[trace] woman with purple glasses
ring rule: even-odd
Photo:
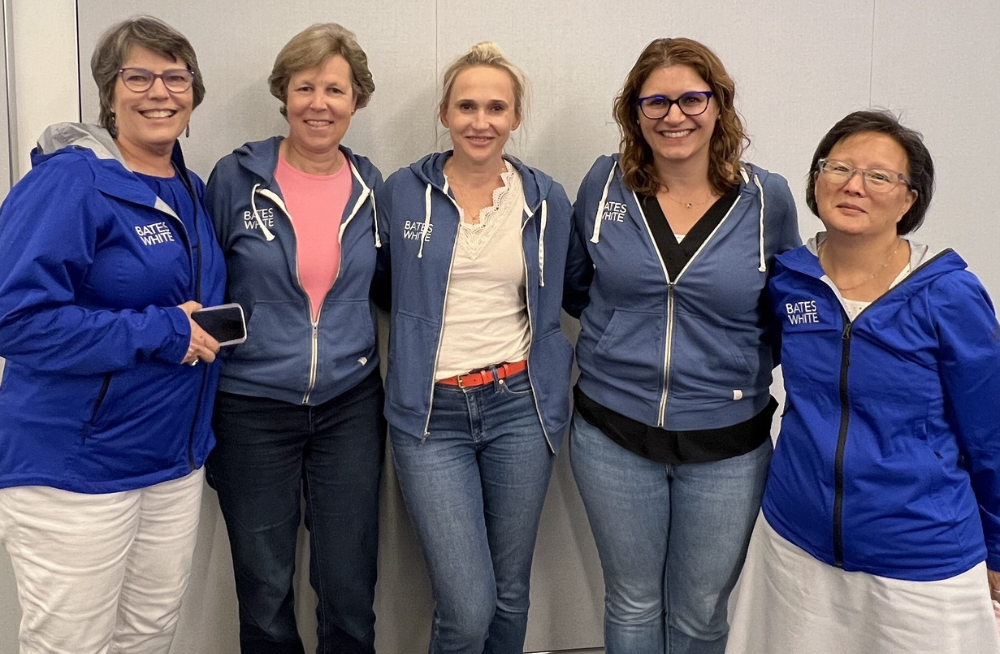
[[[622,136],[620,154],[598,158],[582,185],[575,206],[576,231],[586,242],[593,274],[574,279],[572,287],[589,287],[589,305],[566,308],[580,317],[581,327],[576,353],[581,375],[575,391],[576,409],[571,430],[571,461],[600,554],[606,586],[605,643],[607,654],[722,653],[727,640],[727,601],[741,568],[771,456],[770,423],[776,404],[768,393],[773,362],[762,294],[774,256],[799,244],[794,204],[784,178],[739,160],[747,140],[733,103],[734,85],[718,58],[705,46],[687,39],[659,39],[641,53],[613,107]]]

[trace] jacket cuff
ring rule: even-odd
[[[190,322],[185,312],[177,306],[163,309],[169,319],[171,332],[163,346],[159,349],[158,358],[169,363],[180,363],[183,359],[187,352],[191,337],[191,331]]]

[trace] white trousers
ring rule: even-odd
[[[23,616],[19,629],[20,654],[166,654],[170,648],[178,618],[182,596],[188,583],[199,518],[204,472],[202,468],[182,478],[132,491],[104,494],[82,494],[37,485],[0,489],[0,539],[11,557]]]

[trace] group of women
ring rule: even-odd
[[[524,648],[532,554],[553,462],[568,427],[573,468],[601,559],[606,589],[604,641],[607,653],[1000,652],[989,594],[1000,597],[1000,417],[1000,330],[986,292],[955,252],[934,253],[904,237],[921,224],[933,191],[933,163],[920,137],[886,112],[858,111],[837,123],[818,146],[810,168],[807,203],[827,229],[802,247],[791,193],[783,177],[741,160],[748,139],[734,104],[734,83],[714,53],[688,38],[658,39],[643,50],[614,103],[621,151],[596,159],[572,206],[559,182],[503,152],[524,114],[524,75],[492,43],[478,43],[446,69],[438,116],[454,144],[388,176],[341,144],[354,113],[368,104],[375,88],[364,51],[346,28],[316,24],[292,38],[277,56],[268,84],[288,122],[288,134],[246,144],[218,162],[206,187],[185,167],[178,141],[206,90],[188,39],[157,19],[141,16],[115,25],[101,38],[91,62],[101,101],[101,125],[56,124],[41,137],[30,173],[12,189],[0,213],[0,354],[8,359],[0,395],[0,537],[13,561],[22,611],[21,653],[167,652],[191,566],[204,474],[217,491],[232,546],[242,652],[301,653],[292,588],[301,501],[310,538],[310,581],[318,596],[318,652],[374,653],[378,494],[387,428],[403,498],[422,544],[435,602],[430,653],[512,654]],[[239,302],[249,316],[246,343],[225,349],[190,318],[194,309]],[[780,437],[772,460],[770,381],[780,356],[787,390]],[[390,311],[389,373],[380,379],[374,303]],[[573,349],[559,326],[561,309],[580,320],[573,414],[569,402]],[[732,631],[726,605],[746,560]]]

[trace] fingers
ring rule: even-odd
[[[207,363],[213,362],[220,347],[218,341],[210,335],[191,318],[191,314],[202,307],[201,303],[190,301],[177,306],[188,316],[191,335],[187,351],[181,363],[189,365],[195,365],[200,361]]]
[[[189,318],[193,312],[203,308],[201,304],[195,301],[189,301],[177,306],[182,309]]]
[[[206,332],[196,323],[191,322],[191,341],[189,345],[188,354],[193,355],[193,359],[197,359],[209,364],[214,361],[220,348],[218,341]]]

